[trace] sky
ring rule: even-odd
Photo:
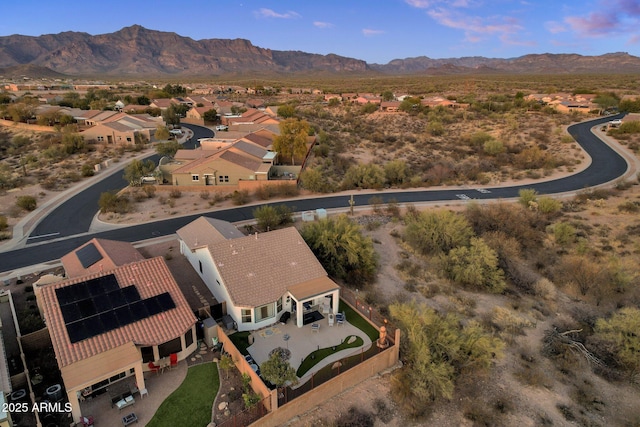
[[[472,56],[511,58],[533,53],[577,53],[583,55],[597,55],[616,52],[626,52],[640,57],[640,0],[340,0],[181,0],[124,0],[65,2],[46,0],[3,1],[0,37],[15,34],[35,36],[71,31],[86,32],[93,35],[115,32],[124,27],[137,24],[149,29],[172,32],[194,39],[246,39],[256,46],[276,50],[294,50],[322,54],[335,54],[381,64],[397,59],[424,56],[432,58],[454,58]]]

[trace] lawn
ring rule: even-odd
[[[161,405],[147,427],[200,426],[206,426],[211,422],[212,406],[220,384],[216,363],[207,363],[201,365],[190,367],[185,379],[178,389],[171,394]]]
[[[364,318],[347,304],[346,304],[341,301],[340,300],[339,311],[344,311],[347,321],[351,324],[364,332],[371,340],[373,342],[379,338],[379,333],[377,329],[373,326]]]
[[[362,338],[354,335],[349,335],[344,339],[340,345],[336,346],[319,349],[309,354],[303,361],[295,374],[300,378],[306,374],[311,368],[327,357],[342,350],[350,348],[356,348],[361,346],[365,343]]]

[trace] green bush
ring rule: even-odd
[[[81,173],[83,177],[87,177],[94,176],[95,172],[94,167],[92,164],[84,164],[81,169]]]
[[[17,200],[16,205],[21,208],[27,211],[32,211],[36,209],[37,205],[37,201],[35,197],[31,196],[20,196]]]
[[[8,221],[6,216],[4,215],[0,215],[0,231],[3,231],[7,229],[8,227]]]

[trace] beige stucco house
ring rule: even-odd
[[[328,275],[295,227],[291,227],[247,236],[230,229],[231,224],[215,219],[201,217],[177,231],[180,241],[180,249],[218,301],[225,301],[227,312],[233,319],[239,331],[255,330],[276,323],[284,312],[290,312],[295,325],[302,327],[307,320],[305,313],[312,309],[320,309],[327,313],[337,313],[340,293],[339,287]]]

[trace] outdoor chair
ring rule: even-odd
[[[336,322],[338,326],[343,325],[345,321],[345,317],[344,312],[340,313],[336,313]]]
[[[155,365],[153,362],[149,362],[148,365],[148,367],[151,372],[155,372],[157,374],[160,370],[160,366]]]
[[[177,353],[174,353],[170,354],[170,369],[178,365],[178,358]]]
[[[311,326],[312,333],[313,332],[319,332],[320,326],[318,323],[313,323]]]

